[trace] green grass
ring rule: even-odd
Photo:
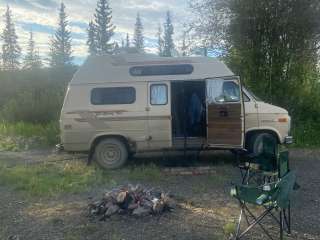
[[[30,166],[21,165],[10,167],[3,165],[0,166],[0,184],[11,186],[16,190],[19,190],[27,193],[32,196],[51,196],[63,193],[75,193],[85,191],[92,185],[105,183],[110,181],[110,176],[109,174],[94,166],[87,167],[84,162],[76,161],[69,161],[71,162],[59,163],[46,163],[38,165],[28,165]]]
[[[119,170],[121,173],[121,175],[125,176],[131,181],[141,181],[156,182],[161,180],[162,178],[162,176],[161,171],[159,167],[153,164],[147,164],[149,165],[136,166],[129,169],[125,169]]]
[[[46,124],[36,124],[21,122],[16,123],[0,122],[0,150],[16,151],[20,150],[24,150],[32,148],[41,147],[53,146],[59,142],[59,127],[57,122],[53,122]]]
[[[0,184],[12,187],[14,190],[21,191],[31,196],[40,197],[47,197],[57,195],[64,193],[77,193],[85,191],[94,186],[103,186],[107,188],[115,187],[119,183],[125,182],[142,183],[153,183],[163,179],[159,168],[152,164],[139,167],[126,168],[112,171],[106,171],[95,165],[87,166],[86,163],[78,160],[73,160],[71,161],[60,161],[29,165],[18,165],[9,167],[5,163],[0,164]]]

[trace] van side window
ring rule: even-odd
[[[131,104],[135,102],[136,98],[136,92],[135,88],[131,87],[112,87],[108,88],[96,88],[92,89],[91,94],[91,103],[94,105],[102,105],[121,104]]]
[[[166,105],[168,102],[168,88],[166,84],[152,84],[150,87],[150,101],[151,105]]]
[[[208,81],[207,86],[207,94],[208,102],[211,103],[216,103],[235,102],[239,102],[240,100],[240,91],[239,87],[235,82],[231,81],[226,81],[222,79],[215,79],[217,80],[212,80]]]

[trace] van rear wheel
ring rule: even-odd
[[[100,141],[97,145],[95,149],[95,159],[100,166],[105,169],[114,169],[122,167],[126,162],[128,158],[128,151],[126,146],[121,140],[114,138],[108,138],[110,139],[105,139]]]

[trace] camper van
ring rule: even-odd
[[[238,150],[245,150],[249,152],[257,153],[261,147],[258,140],[264,137],[272,138],[279,143],[292,143],[292,138],[290,134],[290,117],[285,109],[268,104],[262,101],[242,86],[240,79],[223,63],[214,58],[202,57],[180,57],[168,58],[147,54],[120,54],[118,55],[94,56],[88,58],[81,68],[76,72],[68,87],[61,114],[60,124],[62,145],[65,150],[75,152],[88,152],[103,168],[118,168],[125,164],[128,158],[138,152],[173,150],[221,149]]]

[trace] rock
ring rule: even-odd
[[[128,210],[133,210],[139,207],[140,206],[136,203],[132,203],[128,206]]]
[[[140,206],[138,208],[134,209],[134,212],[133,210],[132,215],[133,215],[137,217],[141,217],[149,215],[151,213],[151,209],[149,208],[144,207]]]
[[[163,212],[165,204],[164,206],[164,204],[163,200],[159,200],[157,201],[156,201],[152,207],[152,209],[155,214],[159,214]]]
[[[111,205],[107,210],[105,213],[106,218],[107,217],[110,217],[111,216],[119,211],[119,206],[117,205]]]

